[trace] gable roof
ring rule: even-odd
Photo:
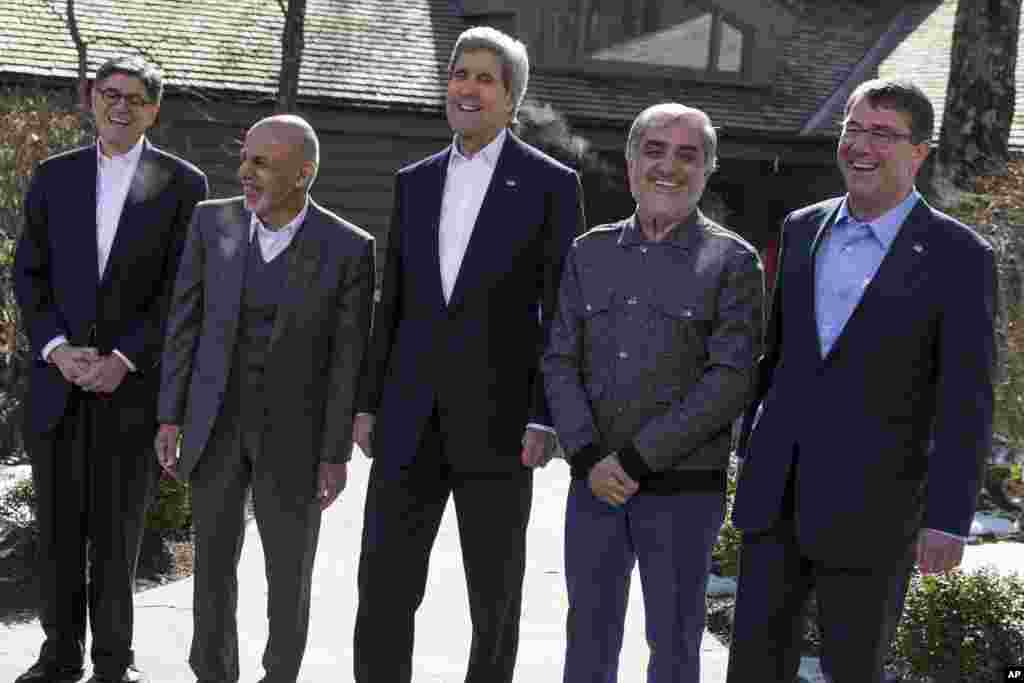
[[[849,0],[820,3],[786,0],[794,19],[793,34],[781,42],[776,80],[768,89],[731,84],[608,77],[542,70],[533,72],[526,99],[551,105],[573,122],[625,126],[643,108],[658,101],[677,100],[705,109],[717,126],[779,136],[796,136],[837,90],[841,88],[879,39],[891,31],[892,14]],[[442,114],[447,57],[458,34],[468,25],[447,0],[309,0],[299,99],[368,110],[392,109]],[[89,41],[90,71],[109,56],[136,47],[162,67],[169,90],[191,89],[197,93],[246,100],[273,99],[280,56],[279,34],[284,19],[276,2],[249,0],[224,3],[203,0],[77,0],[77,14],[82,33]],[[66,80],[75,78],[77,57],[62,18],[38,0],[2,0],[0,10],[0,80],[29,77]],[[933,9],[940,0],[923,0],[903,5]],[[834,134],[828,126],[803,133]]]
[[[944,110],[946,90],[949,76],[953,33],[958,0],[944,0],[924,17],[920,26],[881,63],[878,70],[881,77],[910,76],[928,95],[934,105],[936,113],[936,137],[941,127],[941,121]],[[1024,151],[1024,30],[1019,36],[1018,51],[1021,56],[1017,61],[1016,80],[1016,106],[1009,142],[1010,149]]]

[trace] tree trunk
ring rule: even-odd
[[[956,189],[972,191],[975,178],[980,175],[1005,174],[1008,157],[1008,140],[1015,107],[1015,84],[1019,29],[1022,0],[959,0],[956,14],[950,68],[936,170],[936,184],[949,184]]]
[[[65,22],[76,50],[78,63],[77,71],[78,75],[77,82],[77,96],[81,126],[83,131],[89,130],[90,126],[91,102],[91,90],[88,78],[88,44],[83,38],[79,29],[75,8],[75,0],[66,0],[65,7]]]
[[[299,83],[299,76],[304,45],[304,26],[307,0],[280,0],[285,19],[281,41],[282,45],[281,64],[278,87],[277,108],[278,112],[294,112],[296,108]]]

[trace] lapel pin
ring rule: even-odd
[[[517,186],[517,182],[515,179],[509,178],[505,180],[505,185],[510,188],[514,188]]]
[[[916,253],[920,254],[924,253],[924,247],[921,243],[916,243],[913,245],[913,249]]]

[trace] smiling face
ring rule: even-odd
[[[845,123],[846,129],[886,132],[892,136],[892,142],[882,142],[868,134],[846,135],[840,138],[837,153],[837,163],[846,183],[851,211],[861,220],[870,220],[878,217],[898,205],[912,191],[917,173],[929,153],[928,141],[914,144],[909,137],[911,132],[911,117],[909,113],[887,108],[882,104],[875,109],[866,97],[862,97],[849,111]]]
[[[102,81],[94,84],[91,97],[92,107],[102,151],[109,155],[120,155],[128,152],[137,144],[142,136],[155,122],[159,109],[159,103],[150,103],[143,81],[137,77],[122,73],[114,73]],[[134,100],[135,106],[128,103]]]
[[[657,121],[642,134],[635,157],[627,162],[630,188],[637,205],[637,213],[642,226],[654,221],[660,227],[680,222],[694,211],[705,189],[708,174],[701,130],[702,122],[695,116],[686,115],[671,118],[662,123]]]
[[[247,134],[242,152],[238,176],[241,182],[246,208],[254,212],[268,228],[281,228],[296,217],[305,205],[306,183],[313,170],[313,162],[304,159],[301,143],[297,144],[279,124],[270,123],[254,126]]]
[[[487,49],[466,49],[460,56],[452,68],[448,83],[446,108],[448,121],[453,131],[459,134],[463,153],[472,154],[491,142],[504,127],[510,122],[514,108],[511,95],[502,78],[501,62],[495,53]]]

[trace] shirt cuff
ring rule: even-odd
[[[645,463],[637,449],[636,449],[631,442],[617,452],[617,456],[622,467],[629,476],[636,482],[640,482],[653,474],[653,470]]]
[[[531,422],[526,425],[526,429],[533,429],[537,430],[544,431],[551,434],[556,434],[556,430],[552,427],[536,423]]]
[[[49,362],[49,356],[52,351],[62,344],[67,343],[67,338],[63,335],[58,335],[46,344],[43,348],[40,354],[44,362]]]
[[[113,354],[118,356],[126,365],[131,372],[136,372],[137,370],[135,365],[122,353],[118,349],[113,349],[112,352]]]
[[[935,529],[926,529],[926,530],[959,540],[962,542],[966,543],[970,540],[968,537],[962,536],[941,530]]]
[[[375,416],[374,413],[362,412],[356,412],[354,417],[367,416],[372,418]]]

